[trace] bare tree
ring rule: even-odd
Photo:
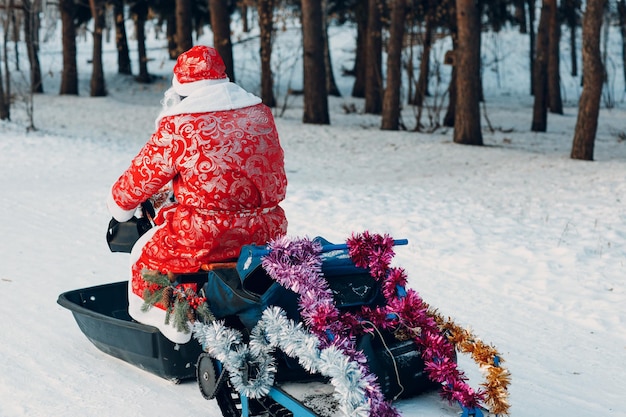
[[[365,71],[365,113],[380,114],[382,109],[382,24],[379,0],[368,0],[367,41],[367,49]]]
[[[274,27],[274,0],[258,0],[258,14],[260,33],[260,47],[261,69],[261,96],[263,103],[270,107],[276,107],[276,102],[273,87],[273,76],[271,66],[272,47]]]
[[[605,0],[587,0],[587,4],[583,19],[582,34],[582,53],[584,84],[579,103],[579,108],[571,153],[571,159],[593,160],[595,139],[597,129],[600,103],[604,78],[604,68],[601,57],[600,42]]]
[[[235,82],[233,56],[230,25],[231,21],[228,3],[222,0],[209,0],[209,5],[211,20],[211,26],[213,34],[214,46],[224,61],[226,68],[226,74],[232,82]]]
[[[316,0],[302,0],[302,19],[303,51],[304,109],[303,122],[315,124],[330,124],[328,108],[328,99],[326,89],[326,74],[324,62],[324,54],[322,26],[323,13],[321,3]]]
[[[548,66],[549,27],[551,9],[550,6],[550,0],[543,0],[539,25],[537,33],[537,43],[534,67],[533,69],[534,77],[534,82],[533,89],[534,99],[533,116],[531,130],[537,132],[545,132],[547,129],[548,85],[547,74]]]
[[[95,97],[106,96],[106,90],[103,67],[102,54],[103,32],[105,24],[105,14],[106,4],[104,0],[89,0],[92,16],[94,21],[93,40],[92,75],[90,85],[90,96]]]
[[[402,48],[406,15],[406,0],[394,0],[392,5],[391,14],[390,32],[388,41],[387,74],[387,82],[383,97],[382,116],[382,123],[381,128],[384,130],[398,130],[400,125],[400,101]]]
[[[456,104],[454,126],[454,142],[459,144],[476,145],[483,145],[483,141],[480,120],[480,110],[479,106],[480,94],[480,53],[481,31],[479,6],[475,0],[456,0],[456,12],[458,32],[458,47],[455,52],[456,76]]]
[[[560,88],[560,50],[559,46],[561,37],[560,20],[558,16],[557,4],[557,0],[549,0],[550,9],[549,22],[548,57],[547,75],[548,79],[548,106],[551,113],[558,114],[563,114],[563,107]]]

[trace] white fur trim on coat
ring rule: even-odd
[[[221,80],[205,80],[184,84],[185,88],[190,87],[191,93],[183,99],[170,106],[164,103],[164,107],[155,122],[157,127],[160,121],[163,117],[171,116],[180,114],[201,113],[238,109],[256,105],[263,101],[258,97],[226,79]],[[175,92],[180,95],[176,90],[173,86]]]
[[[161,333],[168,339],[175,343],[182,344],[189,342],[191,338],[191,331],[187,333],[177,331],[173,325],[173,320],[170,321],[170,325],[165,325],[165,320],[166,312],[160,308],[154,307],[151,308],[145,312],[140,309],[144,303],[143,298],[132,292],[132,286],[129,285],[128,295],[129,305],[129,315],[134,319],[143,324],[150,325],[158,328]],[[190,330],[193,324],[189,323],[188,322]]]
[[[143,298],[132,291],[132,275],[129,279],[128,292],[129,307],[128,310],[130,316],[137,321],[143,324],[154,326],[167,338],[175,343],[183,344],[189,342],[191,338],[191,333],[185,333],[177,331],[172,325],[165,325],[165,311],[157,307],[153,307],[145,312],[141,310],[144,303]],[[145,245],[162,225],[152,228],[139,238],[132,249],[129,260],[132,272],[132,266],[139,258]]]
[[[120,207],[114,199],[113,197],[112,190],[110,190],[106,202],[106,204],[111,215],[119,222],[123,222],[127,221],[132,218],[136,210],[136,207],[130,210],[126,210]]]

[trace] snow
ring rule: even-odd
[[[332,30],[334,73],[345,97],[331,99],[331,126],[302,125],[301,97],[290,97],[283,115],[281,95],[276,119],[285,153],[289,184],[285,207],[291,236],[321,236],[339,244],[354,232],[367,230],[409,240],[409,245],[398,247],[394,263],[407,269],[411,286],[431,305],[498,349],[513,377],[510,392],[511,416],[625,416],[623,394],[626,390],[626,300],[624,284],[626,245],[626,110],[623,81],[614,73],[614,108],[602,108],[594,163],[569,159],[580,83],[562,67],[565,115],[548,115],[548,133],[530,133],[532,98],[528,93],[526,39],[514,31],[486,37],[485,59],[493,63],[484,76],[487,115],[493,131],[484,123],[484,148],[452,144],[452,129],[439,129],[432,134],[380,131],[380,117],[343,111],[352,104],[360,111],[364,103],[349,96],[352,79],[341,75],[340,67],[350,68],[352,32]],[[203,400],[194,381],[173,384],[102,353],[81,333],[70,312],[55,303],[61,292],[127,279],[127,255],[109,253],[104,237],[109,218],[104,202],[110,186],[151,133],[162,93],[167,88],[173,63],[166,58],[165,40],[149,38],[150,72],[159,77],[152,85],[135,84],[130,78],[116,74],[114,45],[105,43],[107,98],[88,97],[90,40],[79,42],[80,97],[57,96],[61,64],[60,46],[52,40],[41,49],[46,93],[35,97],[35,132],[25,133],[25,118],[19,102],[14,105],[13,122],[0,124],[0,216],[2,223],[0,278],[2,330],[0,337],[0,416],[220,416],[215,402]],[[235,46],[239,84],[258,94],[256,45],[243,41]],[[277,48],[283,54],[280,89],[301,88],[289,59],[300,53],[292,32],[283,34]],[[430,396],[402,406],[425,417],[454,416],[457,410]],[[484,380],[472,360],[460,355],[460,363],[475,388]],[[412,130],[414,109],[405,108],[403,119]],[[441,54],[446,47],[443,41],[434,51]],[[199,42],[211,43],[208,33]]]

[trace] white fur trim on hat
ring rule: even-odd
[[[196,81],[185,83],[180,83],[175,75],[172,80],[172,85],[176,93],[183,97],[190,96],[194,92],[201,88],[212,85],[225,83],[229,82],[229,78],[215,79],[204,79]]]
[[[189,342],[191,338],[191,333],[186,333],[178,331],[174,326],[172,321],[169,325],[165,323],[166,311],[155,306],[144,312],[142,309],[145,302],[142,297],[134,293],[132,289],[132,275],[129,279],[128,292],[128,297],[129,305],[128,312],[131,317],[140,323],[157,327],[164,336],[175,343],[183,344]],[[129,259],[132,272],[132,265],[137,262],[142,253],[143,249],[145,245],[163,225],[158,225],[149,230],[137,240],[131,251]]]

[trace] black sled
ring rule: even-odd
[[[101,351],[168,380],[178,382],[195,378],[201,393],[206,399],[216,399],[222,413],[226,417],[264,416],[269,417],[321,417],[340,415],[334,410],[322,410],[301,394],[314,391],[332,399],[332,387],[324,376],[308,374],[294,359],[276,351],[276,370],[275,382],[267,395],[258,399],[250,399],[235,390],[225,369],[220,362],[208,355],[203,346],[194,339],[183,345],[175,344],[163,336],[157,328],[135,322],[128,316],[127,281],[108,284],[60,293],[57,303],[71,311],[82,332]],[[236,268],[230,266],[203,273],[211,307],[217,318],[245,334],[249,334],[251,327],[269,305],[275,305],[284,309],[292,320],[299,320],[297,295],[274,282],[260,265],[260,256],[250,257],[249,247],[244,247]],[[365,353],[370,371],[375,374],[386,398],[391,400],[411,398],[439,387],[427,377],[420,351],[412,340],[400,341],[384,331],[378,331],[359,338],[357,347]],[[340,310],[348,310],[378,303],[382,298],[380,287],[367,270],[356,268],[347,256],[344,245],[332,245],[323,240],[326,255],[323,266],[323,272],[335,297],[335,303]],[[254,370],[252,366],[249,373],[253,378]],[[243,263],[247,271],[242,272]]]

